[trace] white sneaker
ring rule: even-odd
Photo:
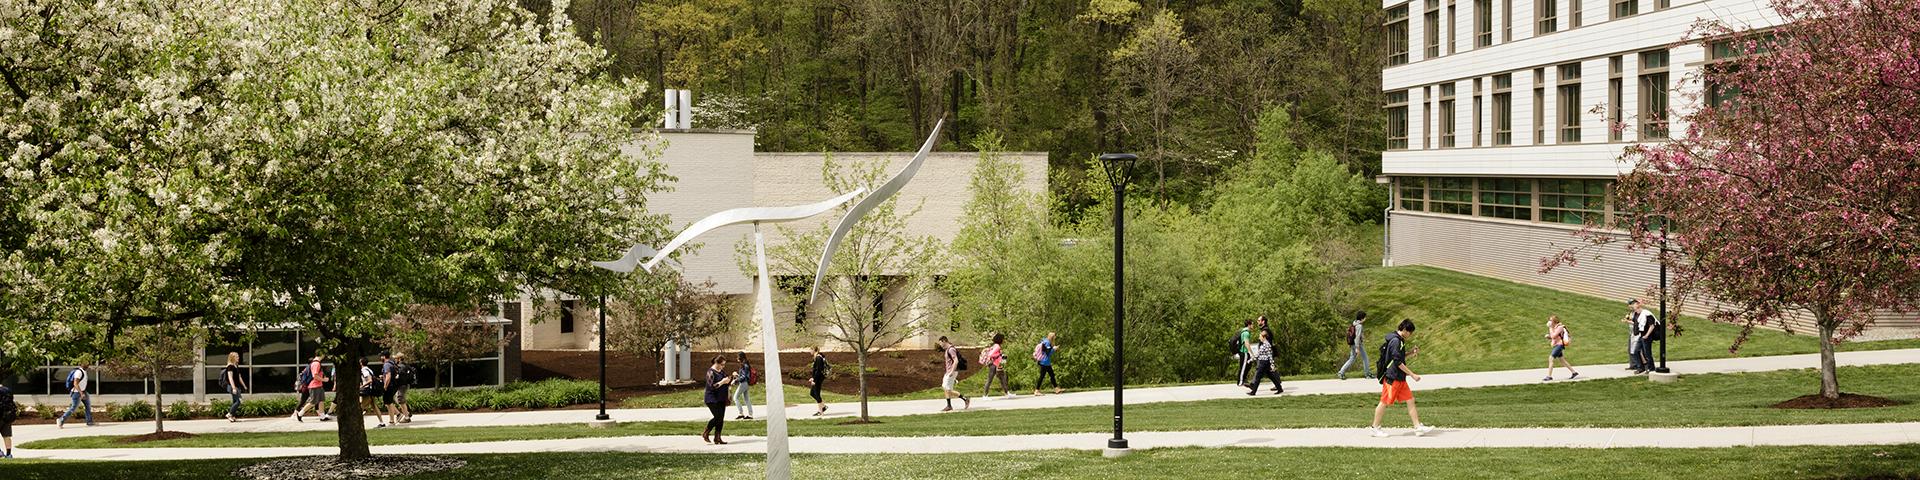
[[[1390,435],[1379,427],[1368,427],[1371,432],[1371,436],[1377,438],[1384,438]]]
[[[1415,429],[1417,434],[1424,434],[1432,432],[1434,429],[1434,427],[1427,425],[1416,425]]]

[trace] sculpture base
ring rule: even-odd
[[[598,419],[588,422],[587,426],[591,428],[612,428],[617,426],[618,422],[608,419]]]
[[[1655,372],[1649,374],[1649,380],[1656,383],[1675,383],[1680,375],[1670,372],[1665,373]]]
[[[1123,457],[1129,455],[1131,451],[1129,448],[1110,448],[1103,449],[1103,457],[1111,459]]]

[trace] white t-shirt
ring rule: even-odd
[[[1649,311],[1643,311],[1640,312],[1636,329],[1644,334],[1657,323],[1657,318]]]
[[[363,380],[362,385],[366,385],[375,379],[372,370],[366,366],[362,366],[360,369],[362,378]]]
[[[71,391],[75,391],[84,392],[88,390],[88,377],[87,372],[83,369],[76,369],[71,375],[73,382]]]

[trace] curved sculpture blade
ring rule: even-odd
[[[833,198],[812,204],[780,207],[751,207],[731,209],[716,213],[694,223],[654,254],[651,260],[639,266],[649,271],[665,260],[670,253],[689,242],[694,238],[709,231],[726,226],[743,223],[788,221],[806,218],[826,212],[865,192],[864,187]]]
[[[658,254],[652,247],[642,244],[634,244],[622,258],[612,261],[601,261],[591,262],[592,266],[620,273],[629,273],[637,266],[640,260]]]
[[[839,245],[848,234],[853,226],[869,212],[896,194],[906,185],[917,172],[925,161],[934,145],[944,123],[943,119],[937,122],[930,135],[913,159],[900,172],[877,188],[853,207],[849,211],[836,226],[826,243],[818,264],[813,283],[810,289],[810,303],[817,299],[820,283],[826,274],[829,264]]]

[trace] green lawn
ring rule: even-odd
[[[1679,449],[1419,449],[1303,448],[1147,449],[1119,459],[1104,459],[1095,451],[1047,451],[951,454],[793,455],[794,478],[812,479],[1039,478],[1080,479],[1149,478],[1412,478],[1430,479],[1481,478],[1534,478],[1769,479],[1912,478],[1920,475],[1920,445],[1895,446]],[[626,453],[542,453],[466,456],[468,466],[451,471],[400,478],[421,480],[606,479],[764,479],[763,455],[642,454]],[[149,480],[230,478],[231,471],[259,460],[191,460],[147,462],[31,462],[4,466],[8,479],[132,479]]]
[[[1365,332],[1370,345],[1375,345],[1402,319],[1414,319],[1418,329],[1412,343],[1423,351],[1415,363],[1421,374],[1543,368],[1549,350],[1544,339],[1546,318],[1556,313],[1568,325],[1575,342],[1568,355],[1576,365],[1587,363],[1625,363],[1626,325],[1618,321],[1626,314],[1625,299],[1604,299],[1574,294],[1428,267],[1416,266],[1366,269],[1355,273],[1358,306],[1370,313]],[[1670,338],[1667,350],[1669,360],[1725,358],[1741,327],[1682,316],[1684,335]],[[1740,349],[1740,357],[1819,352],[1815,339],[1773,331],[1756,331]],[[1920,339],[1847,343],[1840,350],[1920,348]]]
[[[1687,375],[1676,384],[1657,384],[1636,378],[1426,391],[1415,390],[1425,422],[1446,427],[1664,427],[1891,422],[1920,420],[1920,384],[1910,380],[1920,375],[1920,365],[1842,367],[1840,382],[1846,391],[1908,401],[1907,405],[1886,408],[1841,410],[1783,410],[1768,408],[1770,404],[1817,390],[1817,376],[1810,370],[1752,373]],[[1368,423],[1378,394],[1347,394],[1138,404],[1127,408],[1129,431],[1161,431],[1327,427],[1360,427]],[[841,425],[846,419],[796,420],[789,423],[793,436],[871,436],[986,435],[1093,432],[1111,429],[1109,405],[1047,409],[961,412],[880,418],[881,424]],[[407,444],[654,435],[693,435],[705,422],[638,422],[607,429],[587,429],[574,425],[386,429],[368,432],[373,444]],[[132,445],[142,447],[247,447],[336,445],[335,432],[217,434]],[[93,436],[31,442],[27,448],[120,448],[108,436]],[[727,432],[734,435],[763,435],[763,422],[730,422]],[[1405,426],[1409,423],[1402,409],[1394,408],[1385,425]]]

